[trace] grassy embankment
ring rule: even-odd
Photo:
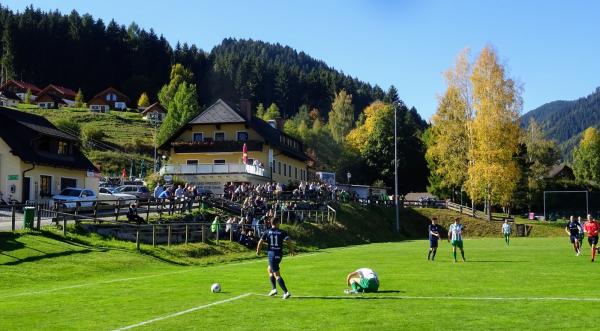
[[[342,204],[338,209],[337,221],[333,224],[319,225],[314,224],[282,225],[295,241],[299,251],[313,251],[325,248],[380,242],[386,242],[410,239],[424,239],[427,235],[427,227],[430,217],[436,216],[445,230],[457,214],[449,210],[435,209],[401,209],[400,219],[402,230],[400,235],[395,233],[394,208],[371,207],[352,204]],[[245,259],[254,258],[253,252],[242,246],[222,239],[219,243],[212,241],[205,243],[177,244],[170,247],[162,246],[141,245],[141,254],[171,263],[183,265],[203,265]],[[115,249],[135,253],[135,244],[98,235],[85,233],[72,228],[67,238],[62,238],[60,232],[49,226],[42,234],[22,234],[26,237],[43,238],[71,243],[94,249],[106,251]],[[499,237],[500,224],[487,222],[463,216],[467,238],[478,237]],[[562,227],[548,224],[534,224],[530,236],[535,237],[547,237],[563,235]]]

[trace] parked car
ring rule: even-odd
[[[121,193],[133,195],[139,199],[142,200],[146,200],[152,197],[151,193],[147,187],[142,185],[124,185],[118,187],[111,192],[116,193]]]
[[[104,187],[99,188],[98,200],[103,201],[108,204],[115,205],[118,203],[124,204],[138,200],[135,195],[123,193],[116,193],[108,188]]]
[[[76,206],[83,207],[89,207],[93,206],[93,204],[97,197],[94,191],[88,189],[76,188],[64,188],[58,195],[54,195],[51,202],[55,205],[59,204],[67,208],[75,208]]]

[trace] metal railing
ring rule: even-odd
[[[161,175],[205,174],[230,174],[234,173],[251,174],[263,177],[270,177],[270,170],[262,167],[252,165],[238,164],[180,164],[170,165],[168,164],[163,166],[160,170]]]

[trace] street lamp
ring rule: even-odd
[[[400,230],[399,215],[398,194],[398,173],[397,150],[397,110],[398,106],[395,102],[393,106],[394,108],[394,165],[395,169],[394,170],[394,174],[395,182],[394,180],[395,188],[394,200],[395,206],[396,228],[396,230],[399,234]]]
[[[153,141],[154,149],[154,156],[153,160],[154,162],[154,168],[153,168],[155,173],[158,171],[157,166],[157,141],[156,143],[157,135],[157,129],[161,122],[161,119],[158,111],[153,111],[149,113],[149,117],[151,125],[154,127],[154,137]]]
[[[348,186],[349,184],[350,186],[350,182],[351,174],[348,170],[347,175]]]

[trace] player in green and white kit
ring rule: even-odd
[[[361,268],[347,275],[347,284],[352,290],[345,290],[345,293],[350,294],[358,293],[362,293],[377,292],[379,287],[379,280],[377,275],[372,269],[366,268]]]
[[[502,226],[502,233],[505,240],[506,245],[509,245],[510,237],[512,231],[511,228],[510,224],[508,224],[508,220],[505,220],[504,224]]]
[[[460,222],[460,218],[455,218],[455,222],[450,225],[448,233],[448,241],[451,241],[451,245],[453,246],[453,252],[454,262],[458,261],[457,260],[456,250],[457,246],[460,249],[463,262],[465,262],[465,259],[463,245],[463,240],[462,236],[463,226]]]

